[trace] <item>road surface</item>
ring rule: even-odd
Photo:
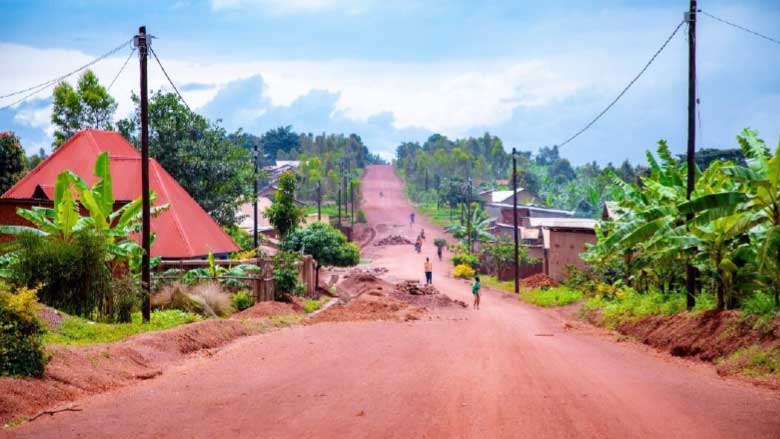
[[[243,338],[210,357],[194,358],[167,370],[158,378],[78,402],[83,411],[42,418],[6,434],[15,437],[191,438],[224,437],[247,438],[689,438],[780,438],[780,400],[776,393],[718,377],[712,367],[676,359],[590,331],[567,331],[555,314],[541,311],[496,292],[486,291],[481,309],[438,310],[432,319],[405,323],[388,322],[338,323],[296,327],[269,334]],[[443,234],[417,214],[417,225],[410,230],[407,220],[412,207],[403,195],[402,185],[389,166],[369,167],[363,185],[367,218],[379,231],[377,238],[400,233],[413,238],[424,226],[428,239],[422,255],[415,254],[411,246],[368,247],[366,256],[374,265],[388,267],[393,278],[423,278],[423,257],[436,258],[432,238]],[[434,262],[434,284],[453,298],[470,301],[469,284],[444,276],[450,265]]]

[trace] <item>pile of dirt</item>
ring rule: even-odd
[[[353,269],[346,277],[348,277],[357,274],[369,274],[375,276],[380,276],[388,273],[390,271],[384,267],[373,267],[371,268],[364,268],[366,269],[357,268]]]
[[[468,307],[465,302],[458,300],[454,300],[441,293],[432,285],[422,285],[417,281],[406,280],[397,284],[394,290],[390,293],[393,298],[415,306],[429,308],[455,306]]]
[[[366,321],[384,320],[397,321],[406,321],[417,320],[424,314],[424,310],[395,299],[380,291],[373,291],[361,295],[340,306],[334,306],[323,311],[310,319],[307,323],[311,324],[327,322]]]
[[[260,318],[283,315],[296,314],[300,313],[302,309],[301,306],[295,303],[290,303],[271,301],[266,301],[264,302],[260,302],[251,307],[240,312],[236,313],[231,316],[232,319],[245,319]]]
[[[537,288],[549,288],[556,287],[560,284],[555,280],[543,273],[538,273],[531,276],[521,279],[521,287],[534,289]]]
[[[390,235],[374,243],[375,246],[381,246],[402,245],[413,245],[414,243],[408,239],[399,235]]]
[[[0,377],[0,424],[21,416],[32,416],[44,409],[89,395],[128,385],[138,380],[150,379],[161,374],[164,367],[191,353],[220,347],[237,338],[251,333],[247,326],[238,321],[224,320],[210,320],[194,323],[163,331],[142,334],[118,343],[79,347],[65,346],[56,346],[46,349],[52,356],[41,379]]]
[[[768,320],[753,316],[746,316],[737,311],[707,311],[697,314],[683,313],[671,316],[651,316],[635,321],[629,321],[621,324],[616,328],[619,332],[651,346],[666,351],[675,356],[694,358],[716,364],[718,372],[723,375],[741,374],[748,365],[749,358],[732,358],[733,354],[747,350],[758,352],[780,352],[780,317]],[[780,389],[780,378],[758,379],[758,381]]]
[[[338,296],[346,301],[370,292],[377,292],[382,293],[392,291],[394,286],[370,273],[360,271],[356,271],[351,274],[344,277],[343,281],[337,284],[337,292]]]

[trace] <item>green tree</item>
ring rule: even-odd
[[[267,208],[263,214],[271,223],[279,234],[282,239],[295,230],[301,222],[304,216],[304,210],[296,204],[295,195],[296,182],[295,175],[289,171],[282,174],[279,180],[277,189],[271,206]]]
[[[102,129],[113,129],[112,120],[117,107],[117,103],[100,83],[97,77],[91,70],[87,70],[79,79],[75,90],[68,82],[62,82],[55,87],[53,94],[52,123],[57,127],[54,133],[54,140],[53,144],[55,148],[59,146],[81,129],[89,128]]]
[[[339,231],[330,225],[320,222],[316,222],[303,229],[298,230],[288,235],[283,244],[284,248],[289,251],[299,251],[311,255],[316,260],[315,285],[319,285],[319,271],[322,266],[337,266],[344,267],[357,265],[360,260],[359,248],[353,243],[347,242],[346,237]]]
[[[193,112],[183,105],[175,94],[158,91],[151,96],[149,104],[149,133],[150,153],[218,223],[223,226],[235,225],[238,210],[243,201],[253,193],[251,187],[253,168],[251,152],[230,139],[224,129]],[[140,143],[138,129],[140,122],[137,111],[133,118],[119,121],[118,127],[123,136],[139,147]],[[132,99],[139,106],[139,98],[135,94]],[[240,140],[241,135],[232,137]]]
[[[270,130],[263,135],[261,139],[264,152],[273,160],[277,158],[278,153],[281,152],[288,154],[293,151],[300,151],[300,140],[298,135],[292,130],[292,126],[289,125],[285,126],[281,126],[275,129]]]
[[[2,132],[0,135],[0,194],[4,193],[23,176],[26,170],[26,161],[25,154],[18,137],[12,132]]]

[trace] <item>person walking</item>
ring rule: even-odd
[[[415,220],[415,213],[413,212],[411,213],[410,214],[409,221],[410,225],[410,229],[414,224]]]
[[[426,280],[426,285],[431,285],[432,283],[432,267],[433,269],[432,263],[428,257],[426,257],[426,262],[425,260],[424,268]]]
[[[438,258],[441,262],[443,254],[443,246],[439,245],[438,247],[437,245],[437,254]]]
[[[480,301],[480,291],[481,287],[480,280],[479,276],[475,276],[474,281],[472,285],[472,293],[474,296],[474,302],[473,307],[478,310],[479,309]]]

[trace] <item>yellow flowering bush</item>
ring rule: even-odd
[[[43,327],[37,315],[39,305],[37,301],[37,291],[33,289],[21,288],[12,292],[10,287],[4,283],[0,282],[0,376],[11,375],[25,375],[42,376],[47,359],[42,344]]]
[[[453,276],[457,278],[462,278],[466,279],[471,278],[475,275],[475,270],[470,266],[466,264],[461,264],[454,267]]]

